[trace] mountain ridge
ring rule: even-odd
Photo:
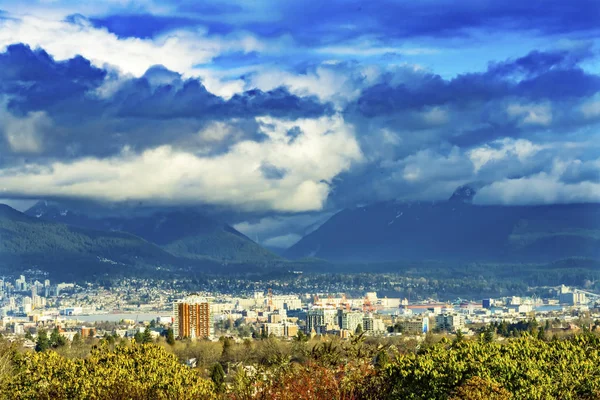
[[[543,262],[569,257],[580,256],[595,258],[600,257],[600,230],[596,221],[600,221],[600,204],[593,203],[525,206],[501,206],[472,204],[476,191],[473,187],[466,185],[458,188],[447,201],[435,202],[384,202],[340,211],[318,229],[305,237],[285,252],[283,256],[293,259],[305,257],[318,257],[333,261],[365,261],[369,262],[403,260],[415,261],[428,259],[462,261]]]
[[[190,259],[212,259],[225,262],[271,262],[280,260],[280,257],[259,245],[229,225],[192,209],[160,209],[144,213],[136,213],[129,217],[111,214],[104,209],[99,217],[91,216],[77,210],[73,210],[56,202],[40,201],[24,213],[37,218],[64,223],[69,225],[89,228],[106,231],[119,231],[131,233],[157,245],[175,256]]]

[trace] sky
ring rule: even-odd
[[[479,189],[473,201],[480,204],[550,204],[600,201],[600,24],[600,2],[595,0],[419,1],[270,1],[58,0],[0,1],[0,199],[22,209],[37,199],[82,199],[113,203],[137,201],[157,205],[206,206],[236,212],[235,227],[270,247],[287,247],[342,208],[382,201],[437,201],[447,199],[458,186],[476,181]]]

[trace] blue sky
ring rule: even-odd
[[[392,199],[433,201],[447,198],[457,186],[475,181],[483,185],[474,200],[483,204],[538,204],[600,201],[600,69],[598,56],[600,3],[586,0],[504,1],[304,1],[300,2],[244,1],[27,1],[3,1],[0,6],[0,197],[12,202],[50,198],[89,199],[110,202],[137,201],[169,205],[200,205],[237,211],[237,226],[253,237],[258,235],[279,246],[288,245],[339,208]]]

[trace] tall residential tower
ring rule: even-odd
[[[196,295],[192,295],[174,303],[173,310],[173,329],[175,337],[182,338],[205,338],[211,335],[212,331],[212,326],[210,308],[210,304],[206,298]]]

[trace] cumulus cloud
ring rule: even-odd
[[[114,66],[124,73],[141,76],[152,66],[160,64],[171,70],[190,76],[198,76],[194,68],[197,64],[205,64],[221,53],[232,51],[248,52],[265,50],[268,46],[249,33],[238,33],[225,36],[209,36],[203,28],[172,31],[152,38],[142,39],[133,37],[123,38],[103,28],[98,28],[82,16],[76,19],[56,21],[32,16],[24,16],[16,19],[0,19],[0,50],[14,43],[24,43],[34,48],[43,48],[60,61],[80,55],[88,59],[97,66],[109,65]]]
[[[0,117],[0,193],[8,196],[93,198],[114,201],[142,199],[162,203],[204,203],[251,211],[295,212],[324,209],[328,212],[347,206],[389,199],[436,200],[447,198],[457,186],[475,180],[486,182],[481,199],[489,201],[506,186],[508,193],[529,179],[540,192],[555,190],[562,195],[531,195],[536,201],[591,199],[583,188],[596,183],[593,142],[598,138],[600,78],[587,63],[595,56],[589,43],[540,51],[514,50],[508,59],[492,62],[478,70],[462,59],[458,73],[439,72],[435,61],[424,65],[413,60],[443,60],[451,55],[420,50],[431,48],[431,38],[449,35],[451,43],[464,44],[472,29],[500,25],[514,10],[494,5],[502,17],[462,4],[452,16],[441,10],[432,14],[439,19],[409,18],[402,24],[386,19],[387,9],[424,12],[423,6],[385,3],[387,7],[364,5],[375,18],[366,22],[363,14],[334,1],[321,6],[343,19],[326,24],[312,8],[302,15],[294,5],[272,7],[234,2],[229,9],[183,2],[170,6],[158,17],[148,14],[153,2],[124,17],[105,11],[89,19],[76,14],[66,18],[27,15],[0,19],[0,81],[0,95],[8,98]],[[557,26],[581,32],[592,29],[588,22],[575,24],[548,10],[543,14]],[[294,240],[289,232],[275,227],[264,231],[261,240],[282,244]],[[287,17],[298,23],[282,29],[278,18]],[[507,194],[497,200],[506,204],[520,199]],[[245,230],[257,233],[255,219]],[[419,40],[401,42],[415,32]],[[567,197],[565,187],[573,189],[574,197]],[[183,19],[171,12],[186,12]]]
[[[514,117],[518,118],[520,124],[527,125],[533,125],[548,126],[552,121],[552,112],[549,105],[532,105],[510,104],[507,108],[507,113],[509,117]]]
[[[540,151],[544,146],[536,144],[524,139],[515,140],[511,138],[504,138],[482,146],[471,149],[468,153],[469,158],[473,164],[476,172],[480,170],[484,166],[489,163],[497,162],[513,156],[522,161],[528,157],[533,155]]]
[[[546,173],[541,173],[532,176],[515,179],[507,179],[493,183],[479,190],[474,198],[474,202],[478,204],[491,204],[524,205],[568,203],[600,202],[600,183],[587,181],[574,183],[568,183],[562,182],[555,177]]]
[[[594,119],[600,117],[600,99],[593,99],[584,103],[581,107],[581,111],[583,115],[586,119]]]
[[[3,132],[6,141],[10,149],[16,153],[39,153],[43,151],[44,147],[44,133],[52,127],[52,121],[44,111],[31,112],[24,116],[20,117],[14,115],[0,105],[0,132]]]
[[[249,210],[303,211],[321,209],[329,193],[328,181],[361,159],[361,153],[351,128],[339,117],[325,117],[313,120],[283,121],[265,117],[260,119],[261,128],[269,139],[263,142],[245,141],[235,144],[228,153],[213,157],[202,157],[167,146],[147,150],[139,154],[124,152],[118,156],[103,159],[85,158],[70,163],[56,162],[46,166],[34,164],[0,170],[0,194],[9,195],[92,198],[110,201],[143,200],[171,203],[188,203],[201,202],[211,204],[233,205]],[[265,163],[290,172],[278,179],[269,179],[260,168]],[[285,133],[294,126],[299,127],[303,134],[291,142]]]
[[[323,102],[332,102],[341,108],[360,96],[361,90],[375,83],[380,78],[382,71],[378,66],[360,65],[356,63],[326,62],[311,66],[301,73],[291,71],[271,69],[260,70],[249,77],[249,85],[264,90],[272,90],[282,85],[286,87],[293,93],[300,96],[315,95]]]

